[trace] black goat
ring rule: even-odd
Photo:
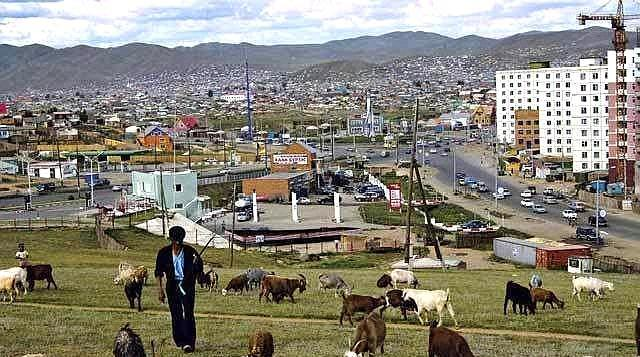
[[[536,305],[532,297],[529,289],[512,281],[507,281],[506,288],[505,297],[503,311],[506,316],[507,312],[507,308],[509,300],[512,301],[513,311],[514,315],[516,312],[516,305],[518,305],[520,314],[527,315],[528,310],[532,315],[535,314]]]
[[[124,286],[124,291],[129,303],[131,309],[135,309],[135,300],[137,299],[138,312],[142,312],[141,300],[142,296],[143,282],[137,279],[130,279],[132,280],[127,280]]]
[[[113,352],[114,357],[146,357],[146,355],[142,341],[140,337],[130,328],[128,323],[120,329],[115,338]]]

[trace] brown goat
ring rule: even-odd
[[[438,323],[437,319],[430,322],[428,352],[428,357],[474,357],[465,339],[461,335],[456,332],[444,327],[437,327]]]
[[[382,356],[384,353],[384,346],[386,335],[386,326],[384,321],[377,312],[373,311],[364,318],[358,325],[355,332],[353,344],[350,347],[349,351],[344,354],[345,357],[354,357],[362,355],[367,352],[371,355],[377,355],[376,351],[379,350]]]
[[[257,330],[249,338],[249,344],[248,353],[247,357],[272,357],[274,351],[274,347],[273,338],[271,333],[265,331]]]
[[[299,273],[300,278],[288,278],[272,275],[265,275],[262,280],[261,285],[262,285],[259,297],[260,303],[263,296],[265,297],[267,301],[271,301],[268,296],[271,294],[273,299],[276,303],[280,303],[284,297],[288,296],[293,304],[294,302],[293,294],[297,288],[301,294],[306,290],[306,277]]]
[[[35,285],[35,281],[40,280],[47,280],[47,289],[49,289],[51,284],[53,284],[54,288],[57,289],[57,286],[53,278],[52,273],[52,266],[49,264],[39,264],[35,265],[30,265],[26,266],[28,287],[29,291],[33,291]]]
[[[556,296],[552,291],[541,288],[530,288],[533,301],[533,303],[537,305],[538,302],[543,302],[543,309],[545,309],[547,303],[549,303],[553,309],[554,307],[554,302],[560,309],[564,309],[564,301],[559,300]]]
[[[351,326],[353,326],[352,315],[357,312],[362,312],[368,315],[378,307],[387,305],[385,296],[375,297],[351,294],[353,295],[345,295],[344,292],[340,292],[343,299],[343,305],[340,317],[340,326],[343,326],[343,322],[344,316],[347,316]]]
[[[376,284],[378,288],[385,288],[390,286],[393,287],[391,276],[390,276],[387,274],[383,274],[378,280]]]
[[[233,290],[241,295],[243,290],[248,290],[248,280],[247,275],[243,273],[231,279],[227,285],[225,289],[222,290],[222,295],[225,296]]]

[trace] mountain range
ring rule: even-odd
[[[362,67],[363,63],[380,64],[396,59],[415,56],[464,56],[492,55],[497,57],[522,56],[535,60],[561,58],[569,53],[575,54],[602,55],[611,47],[611,30],[600,27],[590,27],[585,29],[548,32],[527,32],[499,39],[494,39],[471,35],[458,38],[453,38],[430,32],[394,32],[378,36],[366,36],[348,39],[331,41],[321,44],[281,45],[268,46],[249,44],[205,43],[190,47],[179,47],[169,48],[151,44],[133,43],[117,47],[101,48],[82,45],[59,49],[37,44],[19,47],[8,45],[0,45],[0,92],[13,92],[31,88],[59,88],[82,87],[90,83],[102,83],[124,76],[132,76],[169,71],[187,72],[205,66],[216,64],[242,64],[246,55],[251,66],[259,66],[284,71],[296,71],[327,62],[338,63],[339,67],[354,68],[344,62],[353,61]],[[635,44],[635,32],[629,42]]]

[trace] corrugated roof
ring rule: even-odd
[[[306,172],[276,172],[278,173],[273,173],[269,175],[257,178],[255,179],[260,180],[265,180],[284,179],[291,179],[296,177],[301,176],[306,174]]]
[[[539,248],[540,244],[533,242],[525,240],[515,238],[511,237],[496,237],[498,238],[494,238],[494,240],[511,243],[529,247]]]

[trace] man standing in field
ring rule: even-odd
[[[196,277],[202,272],[202,261],[198,253],[193,247],[183,244],[186,233],[182,227],[174,226],[169,229],[169,237],[171,244],[159,250],[156,260],[155,275],[159,290],[159,299],[161,303],[165,303],[165,290],[163,286],[163,275],[166,279],[166,295],[171,313],[173,338],[176,345],[186,353],[194,352],[196,336],[196,326],[194,314]]]

